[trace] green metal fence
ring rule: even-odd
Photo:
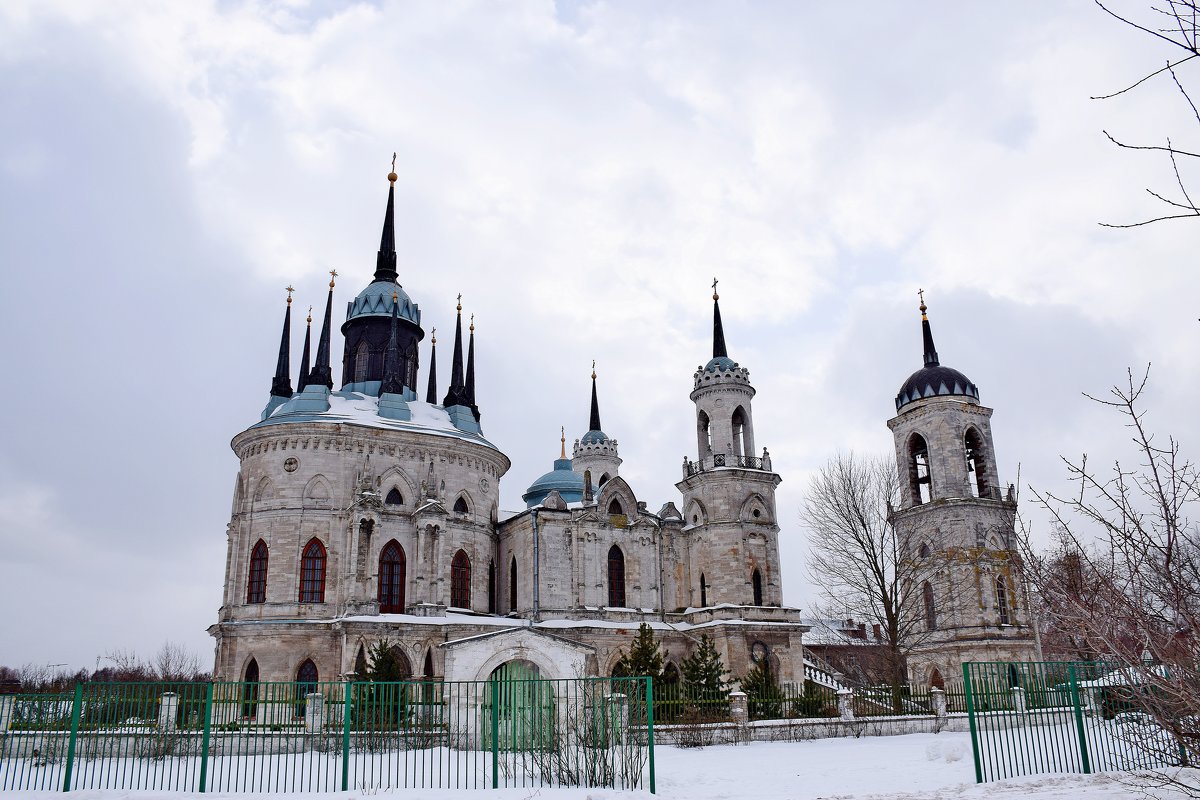
[[[964,663],[963,667],[964,687],[978,783],[1029,774],[1134,770],[1183,764],[1183,752],[1175,740],[1140,709],[1137,699],[1142,691],[1132,670],[1113,664],[1090,662]]]
[[[183,683],[78,684],[72,694],[19,694],[0,697],[0,790],[134,789],[138,790],[294,792],[411,787],[474,788],[564,786],[654,789],[652,684],[648,678],[539,680],[502,672],[487,682]]]

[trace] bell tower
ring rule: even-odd
[[[705,366],[697,368],[690,397],[696,408],[697,460],[684,459],[682,481],[676,485],[683,496],[684,534],[689,541],[687,575],[679,577],[690,587],[690,607],[708,607],[723,603],[745,606],[778,606],[782,604],[775,491],[782,478],[774,473],[766,448],[756,455],[751,401],[756,393],[746,370],[728,356],[714,279],[713,357]]]
[[[900,489],[900,508],[891,513],[915,576],[908,594],[914,647],[909,659],[910,678],[919,683],[960,674],[963,661],[1028,660],[1033,658],[1033,629],[1014,534],[1016,503],[1014,487],[999,483],[990,421],[993,411],[980,403],[978,387],[962,373],[940,363],[922,294],[923,366],[905,381],[895,399],[897,415],[887,423],[893,434]]]

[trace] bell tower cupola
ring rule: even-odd
[[[589,427],[588,431],[574,443],[571,465],[574,470],[581,474],[590,471],[594,483],[599,487],[617,475],[622,460],[618,455],[618,441],[611,438],[602,430],[598,403],[596,366],[593,360],[591,378],[592,382]]]

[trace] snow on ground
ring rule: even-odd
[[[1125,774],[1032,776],[980,785],[975,783],[969,733],[942,733],[884,737],[828,739],[798,742],[758,742],[745,745],[686,749],[663,745],[656,749],[658,798],[665,800],[722,800],[738,798],[757,800],[1048,800],[1124,800],[1129,797],[1173,800],[1186,796],[1174,789],[1155,789],[1147,793],[1132,784],[1132,778]],[[480,790],[419,789],[353,791],[335,796],[354,799],[388,795],[404,800],[444,800],[475,797],[508,800],[651,800],[648,792],[624,792],[602,789],[528,788],[524,789]],[[312,798],[315,794],[186,794],[115,790],[70,792],[71,800],[144,800],[222,798],[229,800],[282,800],[287,797]],[[60,792],[3,792],[0,800],[23,798],[63,798]],[[1200,785],[1200,770],[1185,770],[1181,777]]]

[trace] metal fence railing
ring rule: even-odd
[[[1185,758],[1179,744],[1146,714],[1139,711],[1138,698],[1143,691],[1130,677],[1134,672],[1114,664],[1091,662],[1007,662],[1003,663],[964,663],[963,672],[966,705],[969,717],[977,782],[982,782],[1029,774],[1133,770],[1183,764]]]
[[[80,683],[71,694],[20,694],[0,696],[0,790],[116,789],[170,791],[277,792],[341,791],[406,787],[467,788],[566,786],[654,790],[652,684],[648,678],[528,680],[300,683]]]

